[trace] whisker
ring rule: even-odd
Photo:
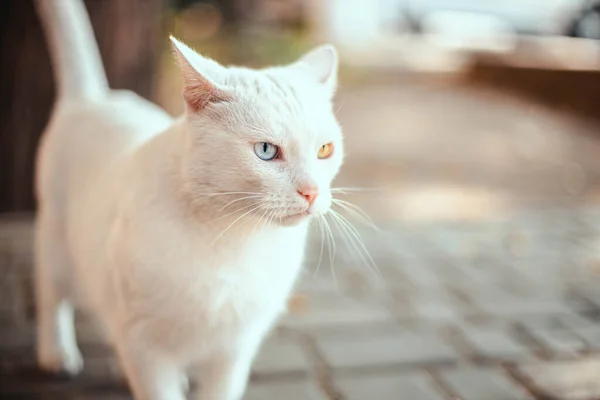
[[[352,253],[356,255],[358,251],[358,255],[365,263],[366,261],[360,252],[356,248],[355,244],[351,237],[347,227],[340,222],[339,214],[334,212],[331,210],[331,215],[339,230],[346,245],[348,249],[352,251]]]
[[[349,234],[348,238],[352,240],[354,244],[358,246],[357,249],[361,258],[370,269],[380,278],[383,277],[381,273],[366,247],[360,234],[357,230],[345,217],[333,210],[330,210],[333,217],[338,220],[338,222],[346,228],[345,231]]]
[[[272,209],[267,218],[267,225],[271,225],[276,215],[276,212],[273,210]]]
[[[347,194],[350,192],[376,192],[381,191],[381,189],[373,188],[348,187],[336,187],[329,190],[333,193],[338,193]]]
[[[259,205],[251,209],[243,214],[237,218],[231,223],[215,238],[211,244],[212,245],[213,245],[238,221],[252,212],[258,209],[264,205],[260,204]]]
[[[261,195],[249,195],[251,196],[246,196],[239,198],[233,200],[229,202],[224,206],[222,207],[221,211],[223,211],[228,207],[236,202],[248,199],[259,198],[263,196]]]
[[[247,209],[256,205],[261,204],[261,202],[259,201],[251,204],[247,205],[235,210],[228,213],[220,216],[212,220],[207,222],[207,224],[209,224],[217,221],[222,219],[239,212]]]
[[[340,105],[334,113],[334,115],[338,115],[336,114],[341,110],[344,105],[346,101],[346,97],[345,96],[342,100],[342,101]]]
[[[196,206],[197,205],[203,202],[205,197],[209,197],[229,195],[233,195],[242,194],[250,195],[252,196],[243,197],[242,199],[252,198],[257,197],[261,197],[263,194],[256,192],[220,192],[208,193],[196,192],[193,190],[188,190],[185,192],[192,196],[192,205]],[[231,204],[228,203],[227,205],[223,207],[221,211],[222,211]],[[235,199],[232,203],[239,200]]]
[[[364,243],[364,241],[362,237],[356,228],[342,215],[338,214],[340,219],[349,229],[363,253],[369,261],[367,264],[375,274],[377,278],[382,278],[382,275],[376,263],[373,259],[368,249]]]
[[[260,224],[263,219],[269,211],[270,210],[263,205],[262,208],[262,212],[259,217],[259,218],[253,228],[248,237],[244,246],[244,248],[243,253],[246,249],[250,240],[255,232],[256,229]]]
[[[206,197],[213,196],[233,195],[235,194],[255,195],[261,195],[261,193],[255,192],[215,192],[213,193],[194,193],[192,194],[203,196],[208,196]]]
[[[336,274],[335,273],[334,262],[336,251],[336,246],[333,234],[330,225],[325,216],[323,220],[325,228],[328,234],[328,239],[329,237],[328,243],[330,263],[330,267],[334,284],[337,290],[339,288]]]
[[[320,215],[316,219],[317,223],[318,223],[321,235],[321,243],[318,262],[315,270],[313,274],[313,276],[317,276],[318,272],[319,273],[322,261],[323,252],[324,248],[324,230],[322,220],[324,217]]]
[[[356,219],[361,221],[361,222],[377,231],[381,230],[375,225],[375,224],[371,218],[361,208],[354,204],[347,201],[336,199],[332,199],[332,203],[340,207],[356,218]]]

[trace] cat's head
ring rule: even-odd
[[[337,82],[338,56],[333,46],[320,46],[290,65],[256,70],[233,67],[226,68],[200,55],[176,40],[172,40],[184,81],[183,97],[186,107],[187,144],[182,167],[187,192],[195,200],[218,207],[218,213],[244,214],[288,225],[325,213],[331,206],[331,183],[341,167],[343,159],[343,147],[342,132],[333,112],[332,101]]]

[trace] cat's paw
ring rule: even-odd
[[[38,353],[38,365],[43,370],[55,374],[66,374],[70,376],[77,376],[83,369],[84,362],[81,353],[76,347],[72,349],[56,349],[52,350],[46,349],[41,349]]]

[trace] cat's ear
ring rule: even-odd
[[[203,57],[187,46],[172,36],[170,38],[184,82],[183,95],[185,102],[192,112],[198,112],[202,110],[212,103],[231,101],[234,96],[224,87],[217,82],[222,81],[227,70],[213,60]]]
[[[317,47],[308,52],[292,65],[291,67],[298,70],[307,75],[318,83],[323,85],[332,98],[337,86],[338,62],[338,54],[334,46],[329,44]]]

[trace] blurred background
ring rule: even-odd
[[[312,236],[305,273],[290,303],[290,311],[267,342],[254,367],[247,399],[419,400],[424,399],[506,400],[521,399],[600,399],[600,1],[593,0],[87,0],[88,7],[112,88],[132,89],[176,115],[182,112],[179,76],[168,45],[168,33],[177,36],[203,54],[223,63],[258,67],[291,62],[316,43],[335,43],[341,55],[340,88],[334,105],[346,137],[347,162],[335,186],[347,188],[340,198],[360,207],[378,228],[374,229],[354,205],[340,210],[355,228],[333,220],[335,251],[318,227]],[[62,381],[34,373],[33,341],[35,313],[31,302],[31,223],[35,208],[32,188],[35,148],[52,109],[54,86],[46,46],[31,0],[10,0],[0,6],[0,398],[81,399],[129,398],[116,362],[84,317],[78,319],[80,338],[88,369],[75,381]]]

